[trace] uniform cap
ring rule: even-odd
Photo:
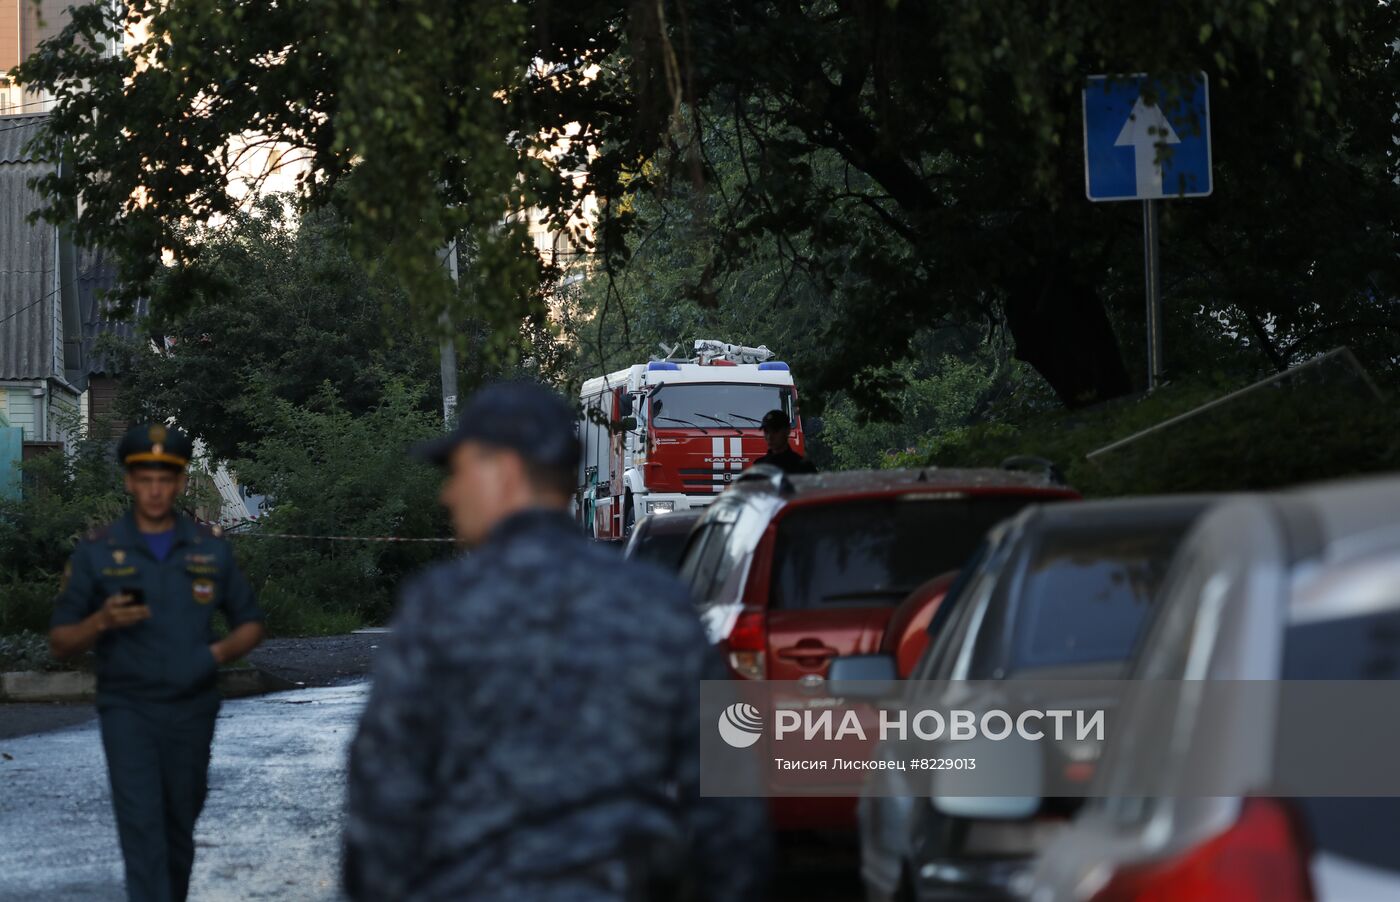
[[[576,410],[557,392],[540,383],[531,381],[512,381],[492,384],[476,392],[459,411],[457,427],[447,435],[414,446],[411,453],[420,459],[443,467],[455,448],[463,442],[473,441],[516,452],[527,461],[547,467],[572,468],[577,467],[581,454],[576,427]]]
[[[766,430],[772,428],[791,428],[791,421],[784,411],[775,409],[770,411],[763,416],[761,423],[761,428]]]
[[[191,440],[182,431],[159,423],[132,426],[118,443],[117,453],[119,462],[126,468],[145,466],[165,467],[183,470],[188,466],[193,448]]]

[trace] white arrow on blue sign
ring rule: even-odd
[[[1090,201],[1112,201],[1207,196],[1212,190],[1208,79],[1203,71],[1183,82],[1175,96],[1145,76],[1091,76],[1083,92],[1086,193]],[[1162,106],[1144,100],[1144,93],[1161,100]]]

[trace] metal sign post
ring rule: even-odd
[[[1154,390],[1162,380],[1163,369],[1162,360],[1162,312],[1157,201],[1153,199],[1143,200],[1144,262],[1147,308],[1146,312],[1148,367],[1148,390]]]
[[[1149,389],[1157,388],[1163,377],[1163,325],[1159,247],[1159,199],[1201,197],[1211,194],[1212,176],[1207,75],[1199,73],[1190,79],[1190,92],[1164,107],[1158,102],[1167,95],[1161,84],[1141,75],[1121,77],[1091,76],[1083,92],[1086,196],[1093,202],[1140,200],[1143,206],[1144,261]]]

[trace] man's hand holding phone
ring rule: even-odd
[[[119,593],[107,598],[98,613],[97,624],[99,631],[125,628],[149,619],[152,613],[148,605],[144,604],[144,592],[139,588],[123,588]]]

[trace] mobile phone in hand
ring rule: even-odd
[[[144,603],[144,592],[141,587],[129,586],[125,586],[120,589],[120,594],[129,596],[129,601],[126,602],[127,605],[139,605]]]

